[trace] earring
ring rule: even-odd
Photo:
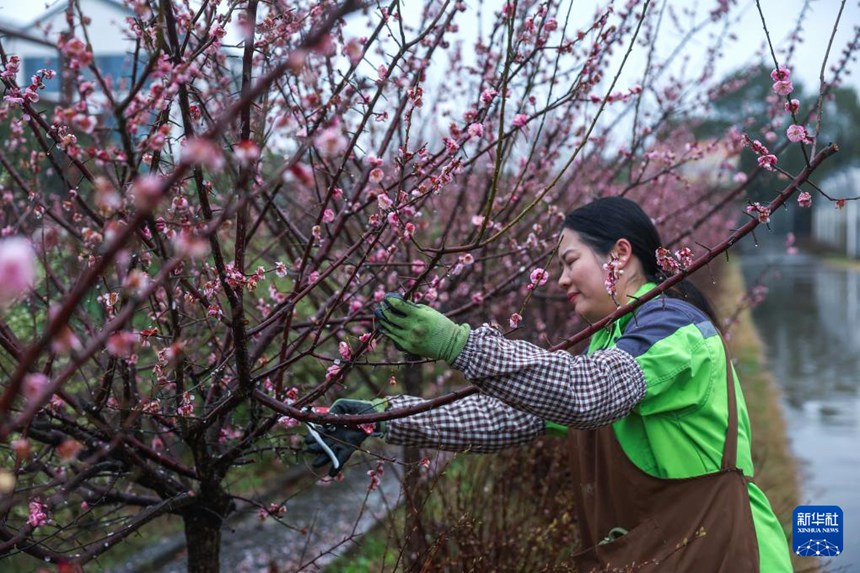
[[[623,270],[625,269],[619,269],[618,272],[619,275],[623,275],[625,271]]]

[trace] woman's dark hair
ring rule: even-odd
[[[634,256],[641,262],[645,276],[647,280],[659,283],[666,279],[657,263],[656,250],[663,245],[657,229],[652,221],[636,202],[622,197],[607,197],[597,199],[569,213],[564,222],[564,227],[576,232],[583,242],[602,255],[608,255],[618,240],[624,238],[630,242]],[[666,296],[682,299],[694,305],[707,315],[719,330],[720,325],[710,304],[702,292],[688,280],[685,279],[667,291]]]

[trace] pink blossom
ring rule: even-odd
[[[209,254],[210,248],[210,243],[208,239],[199,236],[190,229],[184,228],[175,236],[172,242],[176,253],[182,256],[197,259],[203,258]]]
[[[837,199],[835,203],[836,209],[840,209],[840,210],[844,208],[846,204],[846,199],[842,198],[843,199]]]
[[[369,181],[374,184],[379,184],[383,180],[384,176],[384,172],[381,168],[377,167],[370,171],[369,176]]]
[[[301,423],[297,420],[289,416],[283,416],[279,417],[277,421],[278,425],[285,429],[290,429],[296,427]]]
[[[604,283],[606,291],[610,296],[615,297],[617,290],[617,283],[620,277],[619,264],[619,260],[618,255],[613,252],[610,255],[610,261],[603,265],[603,269],[607,272]]]
[[[131,185],[130,192],[133,196],[136,207],[141,210],[146,211],[153,209],[161,198],[163,196],[162,191],[163,180],[159,175],[148,174],[137,178]]]
[[[765,285],[757,285],[751,289],[748,295],[751,305],[755,306],[762,303],[765,299],[770,289]]]
[[[762,144],[759,140],[753,140],[750,144],[754,152],[760,155],[765,155],[769,153],[767,147]]]
[[[675,256],[680,263],[682,268],[687,269],[692,265],[694,256],[692,250],[688,247],[684,247],[679,250],[675,252]]]
[[[122,205],[122,197],[117,189],[108,178],[99,176],[93,182],[95,193],[95,202],[101,214],[107,216],[117,211]]]
[[[24,102],[24,98],[18,97],[14,95],[5,95],[4,97],[4,101],[14,105],[19,105],[23,106]]]
[[[798,99],[791,99],[790,101],[785,103],[784,107],[787,113],[796,113],[799,109],[800,103]]]
[[[789,80],[781,80],[783,81],[778,81],[773,84],[772,89],[775,93],[781,96],[786,96],[793,92],[794,88],[792,82]]]
[[[130,331],[122,331],[114,334],[109,337],[105,346],[107,350],[111,355],[122,358],[129,358],[134,351],[139,341],[139,335]]]
[[[211,140],[204,138],[193,138],[186,140],[181,155],[182,161],[192,165],[199,165],[214,171],[220,171],[224,166],[224,158],[221,149]]]
[[[808,130],[804,126],[796,125],[792,125],[787,128],[787,135],[790,141],[795,142],[801,142],[807,144],[812,144],[814,141],[813,137],[809,134]]]
[[[256,161],[260,156],[260,148],[252,141],[248,140],[244,140],[237,143],[234,147],[234,153],[240,165],[247,166]]]
[[[160,400],[156,399],[143,403],[142,408],[142,412],[150,415],[157,414],[161,412],[161,405]]]
[[[326,382],[336,378],[339,374],[341,370],[341,366],[338,364],[334,364],[328,368],[327,367],[326,374]]]
[[[356,39],[352,37],[344,46],[342,52],[348,59],[351,65],[354,66],[360,62],[363,55],[363,49],[361,43]]]
[[[758,202],[756,202],[749,205],[745,207],[745,212],[751,216],[755,217],[759,222],[765,224],[769,222],[770,218],[770,210],[766,206],[762,205]]]
[[[760,156],[757,160],[759,166],[769,171],[774,171],[777,160],[776,156],[772,154],[769,154]]]
[[[90,134],[94,131],[97,123],[96,119],[89,115],[85,114],[76,114],[72,119],[73,125],[80,129],[83,133]],[[32,98],[29,98],[32,102]]]
[[[783,65],[779,65],[779,67],[771,72],[771,77],[774,82],[790,80],[790,71]]]
[[[49,400],[48,408],[53,412],[58,412],[64,410],[66,404],[65,401],[56,394],[52,394]]]
[[[677,273],[680,269],[680,263],[677,261],[669,250],[659,246],[655,253],[658,265],[666,276],[671,276]]]
[[[510,328],[514,329],[518,327],[523,317],[518,313],[513,313],[509,319],[509,324]]]
[[[25,375],[22,385],[22,392],[28,401],[35,401],[39,399],[46,390],[51,380],[45,375],[41,373],[32,373]]]
[[[8,56],[8,61],[6,66],[2,73],[0,73],[0,78],[10,80],[15,80],[17,76],[19,70],[20,62],[21,61],[19,56],[13,54]]]
[[[330,223],[335,219],[335,215],[333,210],[331,209],[325,209],[323,213],[322,220],[323,223]]]
[[[63,53],[68,59],[67,65],[76,70],[89,65],[92,60],[93,54],[89,51],[85,42],[77,37],[73,37],[64,41],[60,40],[59,47]]]
[[[44,525],[48,523],[49,519],[47,507],[43,504],[39,498],[35,498],[29,502],[29,510],[28,523],[31,527],[36,528]]]
[[[797,200],[798,206],[803,208],[807,208],[811,207],[812,203],[812,197],[810,193],[806,191],[803,191],[799,193]]]
[[[194,396],[189,392],[187,391],[183,393],[183,397],[180,405],[177,409],[178,415],[185,417],[193,415],[194,411],[193,400],[194,402]]]
[[[459,149],[459,144],[452,138],[444,138],[444,142],[446,150],[449,155],[454,155]]]
[[[512,121],[512,125],[516,128],[522,128],[527,124],[528,120],[528,116],[525,114],[516,114]]]
[[[477,292],[472,295],[471,299],[472,303],[476,305],[480,305],[484,303],[484,298],[483,293]]]
[[[150,278],[146,271],[139,269],[133,269],[128,274],[123,282],[123,288],[133,293],[137,294],[145,290],[148,286],[150,282]]]
[[[377,205],[381,211],[386,211],[393,206],[393,200],[389,197],[383,193],[377,196]]]
[[[383,462],[379,462],[375,470],[368,470],[367,474],[370,478],[370,482],[368,487],[369,491],[373,491],[377,489],[380,484],[380,478],[384,473],[384,467]]]
[[[284,278],[287,274],[287,269],[285,263],[278,261],[275,266],[275,274],[279,277]]]
[[[748,178],[746,174],[742,172],[738,172],[734,174],[733,178],[732,178],[735,183],[741,184],[746,182]]]
[[[544,29],[548,31],[548,32],[552,32],[558,28],[558,23],[556,19],[554,18],[548,18],[544,24]]]
[[[334,125],[324,129],[314,137],[314,145],[321,155],[328,158],[339,156],[345,152],[348,145],[348,140],[343,134],[339,126]]]
[[[545,269],[538,267],[533,270],[530,274],[530,281],[529,290],[531,290],[544,285],[548,282],[549,274]]]
[[[483,124],[479,123],[473,123],[468,126],[467,131],[470,137],[478,138],[482,137],[484,132],[484,128]]]
[[[373,167],[380,167],[384,164],[384,160],[375,155],[371,153],[366,156],[364,160],[368,164]]]
[[[33,288],[36,277],[36,253],[30,241],[22,237],[11,237],[0,240],[0,307],[4,307],[26,295]]]
[[[339,353],[342,359],[346,361],[350,360],[351,356],[351,351],[348,343],[344,341],[340,341],[338,347]]]
[[[490,88],[486,88],[482,93],[480,97],[481,100],[484,105],[488,105],[495,98],[498,93],[497,90]]]
[[[787,136],[790,141],[795,142],[799,142],[804,140],[807,136],[806,129],[804,126],[796,125],[792,125],[787,128]]]
[[[426,270],[426,262],[420,259],[413,259],[410,269],[412,273],[416,275],[420,274]]]

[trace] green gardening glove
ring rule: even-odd
[[[385,296],[380,306],[375,312],[380,321],[381,331],[392,340],[398,349],[408,353],[436,360],[441,358],[450,364],[457,358],[467,341],[470,329],[468,324],[456,324],[441,313],[428,306],[405,301],[399,294],[391,293]]]

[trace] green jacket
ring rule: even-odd
[[[628,415],[612,425],[624,453],[644,472],[662,478],[684,478],[717,471],[720,467],[728,421],[725,353],[721,337],[706,315],[690,304],[678,299],[658,297],[593,335],[588,351],[617,347],[633,355],[643,370],[647,388],[645,397]],[[754,483],[749,483],[748,490],[760,554],[760,570],[769,573],[792,572],[786,536],[765,495]],[[754,473],[750,449],[751,440],[749,418],[741,387],[736,383],[739,429],[737,466],[750,478]],[[635,295],[641,296],[656,285],[648,282]]]

